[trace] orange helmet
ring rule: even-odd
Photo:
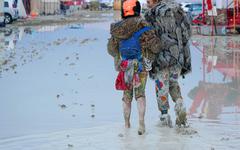
[[[124,17],[131,16],[135,15],[134,7],[136,7],[136,4],[137,0],[125,0],[122,5],[123,5],[122,10],[123,8],[123,15]]]

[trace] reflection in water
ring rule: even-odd
[[[32,39],[30,42],[31,42],[29,47],[29,45],[22,46],[20,47],[16,47],[17,43],[24,39],[27,35],[31,35],[34,33],[54,32],[55,31],[61,28],[63,28],[67,26],[65,25],[52,25],[50,26],[42,26],[26,27],[4,28],[4,30],[0,32],[0,76],[1,78],[3,72],[6,71],[13,70],[14,73],[16,73],[15,68],[22,65],[26,64],[27,62],[31,62],[35,58],[41,58],[40,53],[40,51],[48,49],[46,48],[52,44],[47,43],[45,43],[50,41],[45,40],[42,42],[38,41],[37,43],[34,43]],[[84,24],[79,24],[73,25],[69,24],[67,28],[74,29],[82,29],[84,26]]]
[[[203,37],[197,36],[193,38],[193,43],[202,54],[202,81],[199,82],[198,86],[194,88],[190,91],[188,95],[193,101],[190,110],[190,115],[195,116],[197,112],[203,117],[210,119],[219,119],[225,115],[232,114],[236,114],[240,113],[240,48],[240,41],[239,37]]]
[[[23,39],[23,37],[29,34],[30,35],[34,32],[51,32],[55,31],[60,28],[62,28],[67,25],[50,25],[48,26],[43,26],[27,27],[9,28],[7,28],[0,32],[0,40],[1,50],[13,50],[15,47],[17,43],[17,41],[19,41]],[[75,25],[69,25],[69,28],[80,29],[82,29],[84,25],[85,24],[77,24]]]

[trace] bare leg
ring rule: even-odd
[[[137,104],[139,116],[139,125],[138,134],[141,135],[145,133],[145,125],[144,120],[146,108],[146,101],[144,97],[141,97],[137,99]]]
[[[131,108],[131,102],[126,100],[124,101],[123,102],[123,109],[124,115],[123,113],[124,117],[125,123],[125,128],[130,128],[130,122]]]

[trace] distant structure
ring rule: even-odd
[[[29,0],[22,0],[27,16],[28,15],[31,13],[31,1]]]
[[[121,8],[121,0],[114,0],[114,10],[120,10]]]

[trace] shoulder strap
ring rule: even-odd
[[[138,38],[145,32],[153,29],[150,27],[143,27],[143,28],[139,30],[133,34],[133,37]]]

